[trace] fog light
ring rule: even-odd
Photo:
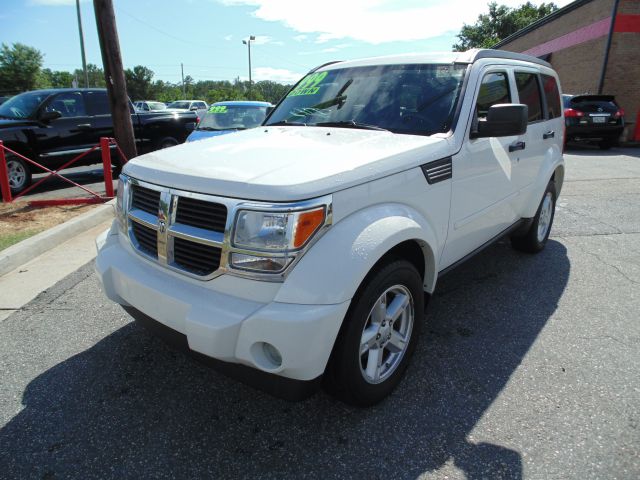
[[[259,272],[274,273],[283,271],[293,257],[263,257],[238,253],[232,253],[230,260],[231,266],[235,268]]]
[[[279,351],[272,345],[268,343],[263,343],[263,350],[266,357],[276,368],[281,366],[282,362],[282,357]]]

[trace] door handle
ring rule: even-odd
[[[80,131],[89,131],[93,130],[92,125],[88,123],[84,124],[78,124],[77,127]]]
[[[519,150],[524,150],[525,148],[525,142],[523,141],[517,141],[519,142],[515,142],[509,145],[509,152],[513,152]]]
[[[543,139],[554,138],[555,134],[555,132],[553,131],[548,131],[543,134]]]

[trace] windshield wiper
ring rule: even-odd
[[[198,127],[197,130],[204,131],[216,131],[221,130],[216,128],[210,127]]]
[[[340,128],[353,128],[371,130],[385,131],[390,132],[390,130],[378,126],[367,124],[361,123],[354,120],[347,120],[341,121],[320,122],[311,125],[314,126],[339,127]]]
[[[272,123],[265,125],[266,126],[307,126],[307,124],[306,123],[298,122],[291,122],[285,119],[285,120],[280,121]]]

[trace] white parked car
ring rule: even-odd
[[[208,108],[208,104],[204,101],[200,100],[177,100],[172,102],[167,105],[167,111],[190,111],[195,112],[199,116],[205,114]]]
[[[110,230],[98,238],[97,270],[107,296],[124,307],[136,320],[225,371],[274,394],[292,398],[308,395],[322,380],[329,391],[350,404],[371,405],[385,398],[401,380],[424,322],[425,297],[434,293],[439,276],[506,234],[516,249],[534,253],[545,248],[564,175],[562,148],[564,123],[558,77],[547,62],[525,55],[486,49],[459,53],[392,56],[327,64],[311,72],[288,93],[262,127],[153,152],[131,160],[124,168],[118,189],[117,218]]]

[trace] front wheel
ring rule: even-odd
[[[544,249],[548,239],[555,214],[556,194],[555,182],[551,181],[548,184],[535,216],[528,231],[523,236],[512,236],[511,239],[512,246],[516,249],[528,253],[537,253]]]
[[[350,308],[333,351],[325,377],[325,385],[330,392],[347,403],[358,406],[368,406],[378,403],[391,393],[400,381],[415,347],[423,318],[424,308],[424,298],[421,278],[415,266],[406,260],[398,259],[389,262],[370,275],[355,297]]]

